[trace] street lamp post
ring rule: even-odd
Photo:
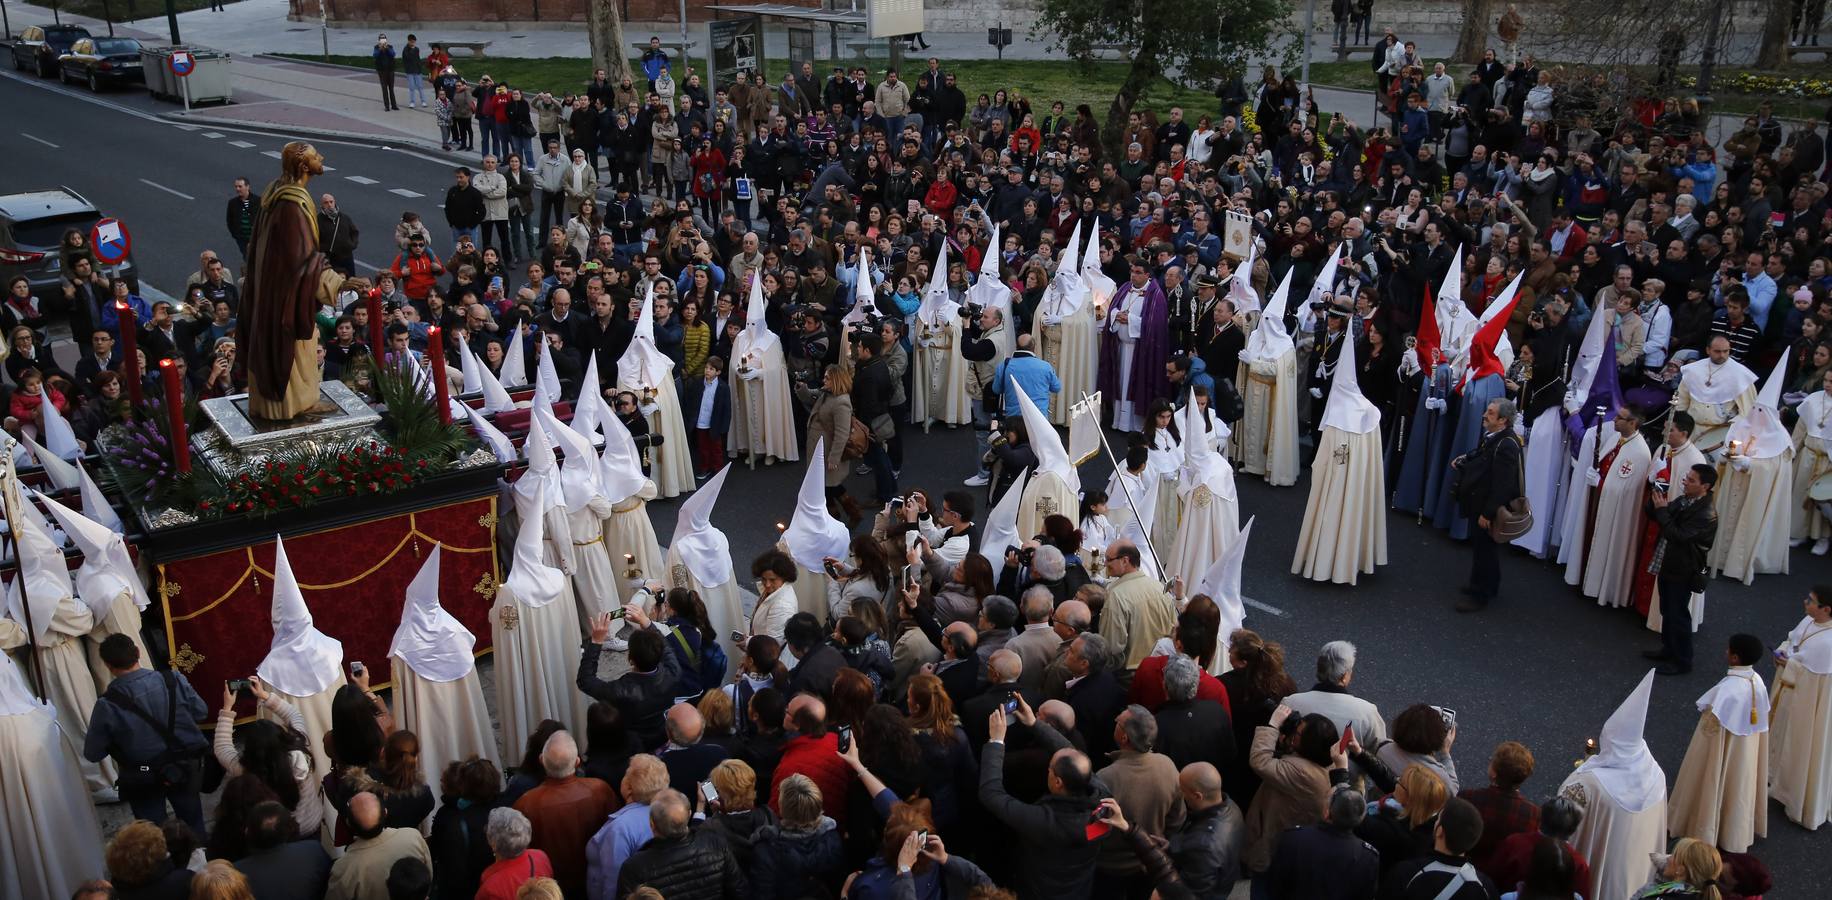
[[[1309,77],[1316,6],[1316,0],[1307,0],[1305,11],[1304,28],[1303,55],[1301,66],[1301,80],[1304,85],[1309,86]]]
[[[1718,0],[1713,5],[1709,24],[1705,34],[1705,40],[1696,87],[1696,99],[1701,107],[1709,108],[1713,101],[1711,95],[1711,82],[1713,77],[1724,10],[1724,0]]]
[[[173,46],[178,46],[181,42],[180,32],[177,17],[176,4],[175,0],[165,0],[165,5],[170,35],[170,41]]]

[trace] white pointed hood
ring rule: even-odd
[[[1311,303],[1320,302],[1324,293],[1329,292],[1333,293],[1335,280],[1340,268],[1342,245],[1330,250],[1325,250],[1329,255],[1318,275],[1311,287],[1306,302]]]
[[[1321,423],[1324,428],[1334,428],[1350,434],[1365,434],[1380,426],[1380,411],[1362,392],[1359,386],[1355,342],[1352,336],[1345,335],[1341,341],[1341,349]]]
[[[1463,299],[1462,283],[1464,247],[1460,243],[1453,255],[1453,259],[1442,285],[1438,286],[1435,305],[1442,340],[1449,340],[1449,332],[1444,329],[1449,325],[1446,319],[1447,308],[1453,310],[1460,307],[1466,312],[1468,308]]]
[[[530,383],[527,377],[522,330],[518,327],[513,329],[513,333],[504,351],[504,358],[498,374],[498,380],[504,388],[515,388],[525,386]]]
[[[744,329],[751,351],[759,353],[765,352],[779,343],[779,337],[767,327],[767,303],[761,283],[761,273],[754,271],[748,274],[750,282]]]
[[[477,374],[482,386],[482,392],[484,403],[484,413],[496,413],[516,409],[517,405],[501,382],[487,367],[480,364],[477,368]]]
[[[639,493],[647,480],[641,469],[640,457],[632,436],[621,420],[613,415],[605,418],[600,424],[605,436],[604,445],[599,461],[600,489],[606,500],[616,505]]]
[[[841,321],[848,325],[866,320],[875,309],[875,286],[872,280],[872,269],[870,263],[870,250],[861,244],[858,251],[857,271],[854,281],[853,302]],[[753,287],[753,292],[759,291]]]
[[[809,572],[822,573],[824,558],[844,558],[848,552],[849,530],[828,512],[825,493],[825,454],[824,439],[820,439],[811,455],[798,493],[795,511],[782,538],[792,559]]]
[[[658,388],[672,378],[673,361],[656,347],[654,331],[654,308],[653,281],[646,284],[646,293],[628,348],[618,363],[621,381],[639,384],[645,387]]]
[[[1000,264],[1001,252],[1000,236],[996,223],[991,230],[990,241],[982,259],[977,279],[969,289],[968,296],[971,302],[986,308],[998,308],[1005,311],[1008,320],[1012,294],[1010,288],[1002,281]]]
[[[565,504],[569,512],[583,510],[599,492],[599,477],[598,458],[590,442],[559,421],[549,407],[537,409],[534,417],[565,454],[560,477]]]
[[[464,403],[465,414],[481,440],[490,448],[500,463],[509,464],[515,462],[518,456],[511,440],[483,415],[484,414]]]
[[[1252,286],[1251,280],[1253,267],[1256,260],[1257,246],[1251,238],[1248,243],[1248,254],[1244,261],[1234,269],[1228,289],[1227,297],[1234,305],[1236,313],[1259,310],[1262,304],[1259,296]]]
[[[1079,478],[1074,464],[1066,450],[1061,438],[1047,417],[1022,389],[1015,377],[1010,379],[1010,388],[1018,399],[1028,442],[1038,460],[1036,473],[1048,472],[1057,475],[1073,490],[1079,490]]]
[[[1088,298],[1098,309],[1104,309],[1117,291],[1117,285],[1102,271],[1100,256],[1101,245],[1099,224],[1096,220],[1091,228],[1090,237],[1082,253],[1079,272],[1082,283],[1086,289]],[[1069,248],[1074,249],[1073,236]]]
[[[37,714],[55,719],[56,711],[49,701],[40,701],[32,692],[21,670],[8,654],[0,653],[0,718],[30,714]]]
[[[1232,632],[1244,626],[1245,610],[1242,580],[1243,565],[1248,542],[1255,517],[1250,517],[1224,549],[1217,560],[1206,570],[1195,590],[1210,597],[1219,606],[1220,622],[1217,638],[1218,653],[1227,653]]]
[[[563,389],[552,356],[552,348],[543,340],[538,342],[536,383],[552,398],[558,399],[563,396]]]
[[[468,394],[481,392],[484,388],[479,371],[484,368],[471,351],[467,343],[459,342],[462,379],[462,392]]]
[[[46,445],[54,455],[61,459],[74,462],[83,455],[71,426],[54,404],[46,402],[39,405],[43,418],[42,434]]]
[[[100,488],[89,475],[80,460],[75,463],[80,481],[80,493],[83,513],[92,520],[101,523],[117,533],[124,533],[124,525],[117,512],[107,500]]]
[[[427,559],[407,589],[401,622],[392,639],[389,656],[401,659],[418,676],[429,681],[443,683],[455,681],[468,675],[476,668],[473,654],[476,638],[471,632],[440,604],[439,595],[441,545],[435,543]]]
[[[344,654],[341,643],[316,629],[313,618],[297,583],[280,536],[276,535],[271,614],[273,637],[269,653],[255,670],[261,679],[281,692],[296,697],[308,697],[326,690],[341,677]]]
[[[545,517],[538,513],[519,516],[520,524],[515,540],[510,573],[502,584],[517,601],[533,608],[543,607],[560,597],[567,585],[567,576],[558,568],[546,564],[543,559],[543,543],[545,539]],[[536,478],[528,495],[530,510],[546,509],[545,485]],[[517,489],[521,487],[522,481],[517,481]]]
[[[948,284],[947,240],[944,238],[927,287],[924,291],[916,316],[922,322],[932,327],[954,319],[959,305],[949,297]]]
[[[57,609],[64,599],[74,596],[72,580],[62,549],[51,535],[51,530],[38,511],[18,489],[18,481],[15,475],[8,478],[7,504],[17,535],[16,555],[23,585],[11,583],[5,601],[7,614],[23,627],[28,623],[26,604],[28,600],[33,643],[41,643]]]
[[[1666,798],[1666,782],[1663,771],[1651,753],[1644,739],[1644,729],[1655,672],[1649,670],[1631,694],[1607,720],[1598,738],[1599,752],[1581,764],[1577,771],[1592,773],[1618,805],[1632,813],[1641,812]]]
[[[150,600],[138,575],[122,535],[47,496],[40,494],[39,498],[82,554],[83,562],[75,574],[77,593],[99,620],[108,613],[115,598],[125,591],[131,593],[136,607],[143,612],[149,607]]]
[[[545,505],[540,509],[545,510],[565,506],[557,461],[546,429],[535,418],[531,417],[528,431],[523,443],[522,452],[527,462],[527,469],[514,484],[515,490],[524,497],[532,498],[542,491]]]
[[[1229,501],[1237,500],[1232,467],[1223,456],[1214,452],[1206,438],[1202,412],[1193,401],[1186,404],[1179,413],[1182,419],[1179,428],[1186,439],[1182,441],[1183,463],[1181,474],[1184,492],[1193,490],[1199,485],[1206,486],[1212,494]]]
[[[1005,551],[1007,547],[1023,545],[1025,538],[1018,534],[1018,515],[1023,493],[1030,474],[1028,469],[1019,474],[991,510],[983,526],[978,553],[991,565],[993,582],[997,583],[1006,564]]]
[[[1078,249],[1080,236],[1080,221],[1075,224],[1070,240],[1061,249],[1057,258],[1057,268],[1046,289],[1040,312],[1065,318],[1077,312],[1086,304],[1089,294],[1080,273],[1081,262]]]
[[[1732,423],[1726,434],[1727,441],[1735,441],[1740,455],[1755,459],[1774,458],[1792,448],[1791,434],[1783,425],[1778,411],[1788,363],[1787,354],[1783,354],[1773,371],[1758,393],[1755,405]]]
[[[732,580],[734,571],[726,535],[710,523],[711,514],[731,466],[727,464],[701,487],[684,500],[678,513],[670,548],[701,585],[707,588],[716,588]]]
[[[1610,344],[1610,331],[1609,316],[1600,313],[1592,315],[1577,354],[1571,363],[1563,407],[1567,414],[1577,413],[1589,397],[1593,384],[1606,354],[1613,366],[1614,354]]]
[[[580,381],[580,387],[569,426],[595,445],[602,441],[597,432],[599,424],[608,413],[608,408],[603,404],[601,383],[598,376],[597,353],[587,353],[588,360],[585,372]]]
[[[1242,358],[1252,361],[1272,361],[1295,349],[1295,344],[1286,330],[1283,319],[1290,292],[1293,272],[1289,269],[1265,306],[1256,328],[1248,338]]]
[[[58,491],[79,488],[81,479],[75,467],[30,437],[22,435],[22,441],[30,450],[34,458],[44,470],[47,477]]]

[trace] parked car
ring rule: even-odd
[[[58,59],[69,51],[73,44],[79,40],[92,37],[85,27],[71,24],[48,24],[25,27],[12,45],[13,65],[18,71],[33,70],[41,77],[50,77],[58,72]]]
[[[66,188],[0,195],[0,285],[19,275],[26,275],[36,295],[55,304],[61,303],[62,267],[59,246],[67,230],[76,229],[88,234],[102,215],[88,200]],[[118,266],[104,266],[104,271],[123,277],[138,291],[137,272],[131,255]]]
[[[141,44],[137,39],[110,37],[78,39],[59,60],[59,78],[66,83],[73,81],[85,83],[92,92],[98,92],[104,84],[117,86],[145,81],[141,57]]]

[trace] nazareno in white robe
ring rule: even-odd
[[[498,588],[490,617],[494,651],[502,759],[518,759],[522,744],[544,718],[561,721],[577,735],[582,735],[588,699],[575,685],[583,632],[569,579],[550,561],[558,558],[541,528],[544,487],[530,493],[515,492],[515,505],[523,521],[516,537],[513,566],[529,570],[518,577],[515,568]]]
[[[1562,782],[1557,794],[1577,802],[1585,811],[1581,824],[1569,842],[1589,863],[1592,875],[1591,897],[1630,897],[1652,875],[1650,854],[1667,852],[1667,797],[1665,776],[1642,737],[1654,673],[1650,669],[1626,702],[1613,713],[1598,736],[1599,753],[1584,762]]]
[[[421,767],[429,783],[436,782],[447,766],[475,755],[499,764],[501,760],[491,718],[486,705],[480,680],[475,670],[451,681],[438,681],[422,676],[398,657],[393,657],[392,669],[394,713],[398,727],[412,731],[419,737]]]
[[[1718,523],[1717,537],[1709,557],[1712,570],[1749,585],[1757,574],[1786,574],[1789,570],[1788,544],[1791,512],[1793,462],[1791,447],[1779,455],[1758,459],[1749,459],[1749,471],[1741,471],[1733,465],[1724,466],[1715,494]]]
[[[1523,464],[1525,475],[1524,489],[1531,508],[1535,513],[1532,527],[1511,542],[1541,560],[1551,556],[1562,540],[1562,528],[1571,468],[1562,407],[1554,406],[1541,413],[1530,425]]]
[[[931,322],[924,322],[919,314],[912,329],[913,350],[911,356],[911,422],[926,428],[935,421],[953,426],[971,422],[971,410],[967,393],[967,364],[960,352],[961,331],[960,320],[951,310],[935,314]]]
[[[1572,479],[1573,489],[1566,543],[1561,546],[1560,559],[1566,563],[1565,583],[1580,586],[1584,595],[1596,598],[1600,606],[1620,607],[1633,605],[1634,566],[1644,532],[1642,511],[1650,454],[1645,440],[1638,432],[1619,445],[1614,431],[1604,436],[1594,429],[1586,433],[1578,463],[1590,462]],[[1596,469],[1600,484],[1590,488],[1586,472]],[[1613,451],[1607,472],[1597,466]],[[1588,513],[1593,494],[1596,512],[1593,521]]]
[[[1781,804],[1791,820],[1810,830],[1832,819],[1832,623],[1817,625],[1804,616],[1779,649],[1788,654],[1787,665],[1779,667],[1771,698],[1770,776],[1769,795]]]
[[[32,697],[17,666],[9,659],[0,659],[0,798],[0,859],[4,859],[4,873],[0,875],[0,900],[36,900],[72,896],[80,883],[104,874],[102,829],[96,812],[85,789],[78,745],[82,739],[59,726],[56,710]]]
[[[1067,427],[1071,419],[1071,406],[1095,391],[1098,355],[1097,333],[1090,308],[1084,303],[1079,309],[1063,317],[1056,325],[1044,325],[1041,313],[1035,317],[1032,326],[1032,337],[1041,351],[1037,355],[1055,368],[1063,389],[1053,396],[1049,416],[1052,424]]]
[[[800,452],[786,367],[780,341],[770,340],[767,347],[756,348],[752,330],[747,328],[733,341],[732,358],[726,370],[732,389],[731,423],[726,444],[728,451],[753,451],[759,456],[784,461],[799,461]],[[743,372],[748,368],[758,376],[748,380]],[[688,373],[691,378],[699,373]]]
[[[646,481],[639,492],[615,504],[611,515],[605,522],[605,542],[620,589],[629,582],[625,571],[633,565],[644,579],[666,580],[665,559],[647,511],[647,502],[656,498],[657,488],[653,481]]]
[[[1236,383],[1243,388],[1244,415],[1236,427],[1231,453],[1244,472],[1263,476],[1271,486],[1288,486],[1296,483],[1299,468],[1297,408],[1298,377],[1295,350],[1289,350],[1270,360],[1241,361]]]
[[[59,726],[81,746],[99,695],[83,649],[83,638],[94,626],[94,617],[89,607],[73,597],[65,596],[57,602],[50,623],[37,643],[36,658],[43,671],[48,698],[56,712]],[[113,789],[118,771],[111,756],[98,764],[81,758],[79,753],[79,763],[85,785],[92,792]],[[27,645],[31,638],[23,625],[10,618],[0,618],[0,650],[10,651]],[[22,657],[34,653],[29,649],[21,652]]]
[[[1387,562],[1385,473],[1379,429],[1355,435],[1332,427],[1323,430],[1311,471],[1311,487],[1291,571],[1308,579],[1354,585],[1361,574],[1371,574]]]
[[[1819,390],[1808,396],[1797,408],[1798,417],[1793,433],[1795,457],[1792,490],[1790,537],[1795,540],[1818,540],[1832,537],[1832,522],[1819,504],[1808,506],[1809,490],[1816,480],[1832,472],[1832,394]]]

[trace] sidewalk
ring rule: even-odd
[[[321,53],[324,38],[316,24],[286,20],[287,0],[242,0],[217,13],[202,9],[177,16],[184,44],[232,53],[234,102],[225,106],[162,110],[160,116],[176,121],[279,130],[328,137],[381,142],[439,153],[437,126],[426,109],[382,110],[376,77],[372,72],[269,56],[273,53]],[[490,41],[489,56],[513,58],[576,57],[583,75],[589,67],[589,46],[582,28],[544,29],[513,33],[500,29],[443,27],[416,31],[423,46],[435,41]],[[1364,129],[1376,122],[1372,92],[1317,86],[1314,93],[1322,110],[1341,111]],[[948,59],[980,59],[993,55],[982,33],[930,33],[931,47],[910,59],[932,56]],[[1014,44],[1004,50],[1006,59],[1039,60],[1059,57],[1047,41],[1034,39],[1022,28],[1014,28]],[[345,55],[366,53],[379,30],[329,29],[330,51]],[[169,43],[168,24],[162,16],[114,26],[116,34],[160,45]],[[666,42],[678,40],[678,22],[625,24],[626,38],[634,42],[656,33]],[[1453,50],[1455,35],[1417,35],[1422,56],[1439,59]],[[1707,135],[1716,144],[1740,126],[1740,117],[1713,115]],[[15,3],[13,17],[23,23],[51,19],[50,9]],[[766,31],[766,55],[787,57],[787,33],[776,29]],[[1320,33],[1313,43],[1312,60],[1333,59],[1328,33]],[[81,23],[97,34],[106,34],[106,23],[64,13],[63,21]],[[380,28],[399,45],[405,42],[404,30]],[[814,49],[823,56],[829,43],[817,29]],[[407,99],[405,79],[397,79],[397,98]]]

